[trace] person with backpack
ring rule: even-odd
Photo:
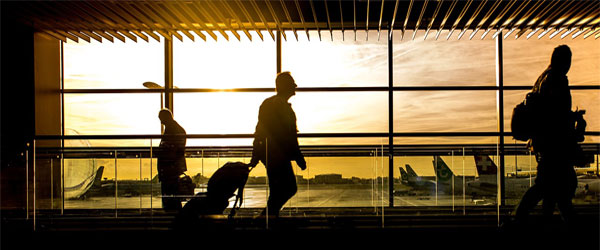
[[[537,163],[537,176],[534,185],[525,193],[515,211],[515,218],[518,223],[527,223],[529,212],[536,206],[539,201],[543,199],[543,213],[547,219],[552,216],[554,209],[557,204],[564,221],[568,223],[572,221],[574,212],[572,202],[577,185],[576,173],[574,169],[577,154],[580,149],[577,141],[583,141],[583,134],[585,123],[582,116],[583,112],[571,111],[572,99],[568,83],[567,73],[570,69],[572,53],[568,45],[560,45],[554,49],[549,66],[538,78],[527,100],[531,116],[528,120],[532,127],[528,144],[535,154]]]
[[[297,191],[296,178],[290,161],[295,160],[302,170],[306,170],[306,162],[302,153],[299,147],[296,120],[296,116],[288,100],[295,94],[295,89],[297,86],[290,72],[280,72],[276,78],[276,88],[277,94],[264,100],[259,109],[258,121],[254,135],[253,152],[250,166],[256,166],[260,160],[266,167],[270,193],[267,203],[267,207],[262,212],[261,216],[278,216],[280,211],[283,206]]]
[[[159,111],[159,118],[161,122],[165,127],[159,146],[157,154],[157,163],[158,177],[161,184],[162,201],[163,209],[168,210],[177,210],[181,209],[181,199],[176,196],[180,195],[180,187],[179,183],[180,177],[187,169],[185,156],[186,136],[186,131],[173,119],[173,115],[169,109],[163,109]]]

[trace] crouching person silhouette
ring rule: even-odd
[[[258,119],[254,136],[253,149],[253,153],[250,165],[255,166],[260,160],[266,167],[270,193],[267,203],[267,207],[263,210],[261,216],[278,216],[280,211],[283,206],[297,191],[297,185],[291,162],[294,159],[302,170],[306,170],[306,163],[304,157],[299,148],[298,137],[297,132],[296,117],[291,105],[288,101],[295,93],[296,84],[293,78],[289,72],[282,72],[277,75],[276,80],[276,88],[277,94],[264,100],[260,107]]]
[[[185,131],[173,118],[171,111],[167,109],[162,109],[159,113],[159,118],[165,129],[160,142],[159,149],[157,153],[157,161],[158,177],[161,184],[162,201],[163,209],[170,211],[179,210],[181,207],[181,198],[178,197],[180,189],[179,180],[181,175],[187,170],[185,157],[186,135]]]

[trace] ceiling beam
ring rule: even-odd
[[[301,22],[303,28],[307,36],[307,38],[310,42],[310,37],[305,21],[303,14],[303,13],[299,4],[298,0],[294,0],[295,5],[299,15]]]
[[[258,15],[261,21],[263,22],[264,26],[267,30],[271,36],[274,42],[276,40],[273,32],[270,28],[266,19],[262,13],[256,2],[253,0],[249,0],[253,8]]]
[[[411,11],[414,1],[415,0],[410,0],[409,6],[407,11],[407,15],[406,16],[405,21],[402,27],[401,40],[403,40],[407,26]]]
[[[422,9],[416,24],[414,30],[412,37],[412,39],[413,41],[416,35],[422,20],[424,14],[426,10],[428,2],[428,0],[424,0]]]

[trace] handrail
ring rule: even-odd
[[[54,135],[36,135],[33,139],[48,140],[54,140],[63,139],[67,140],[74,139],[155,139],[160,139],[162,135],[154,134],[140,134],[138,135]],[[398,132],[393,134],[394,137],[487,137],[500,136],[500,132]],[[379,132],[372,133],[302,133],[298,134],[298,138],[345,138],[388,137],[389,133]],[[244,138],[253,138],[254,134],[189,134],[185,136],[189,139],[221,139]],[[589,131],[584,134],[586,135],[591,136],[600,136],[600,131]],[[504,132],[503,136],[511,136],[512,132]]]
[[[471,86],[394,86],[392,91],[492,91],[499,90],[499,87],[494,85],[486,86]],[[64,89],[60,92],[67,94],[107,94],[130,93],[161,93],[166,91],[163,89],[143,89]],[[355,92],[378,91],[388,91],[390,87],[384,86],[375,86],[371,87],[297,87],[296,92]],[[238,88],[224,89],[202,88],[177,88],[170,90],[175,93],[196,93],[219,92],[275,92],[275,88]],[[570,89],[575,90],[600,90],[600,85],[569,85]],[[533,86],[524,86],[504,86],[503,90],[531,90]]]

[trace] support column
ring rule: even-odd
[[[173,59],[173,44],[172,39],[165,39],[165,68],[164,72],[165,78],[165,108],[168,108],[174,115],[173,98]]]
[[[504,106],[504,94],[503,71],[503,32],[501,31],[496,38],[496,84],[498,88],[497,93],[497,116],[499,137],[498,140],[498,149],[497,147],[499,165],[498,178],[498,204],[505,206],[505,170],[504,147]]]
[[[393,110],[394,105],[393,98],[393,37],[393,33],[389,32],[391,33],[388,37],[388,80],[389,78],[388,87],[388,125],[389,129],[388,138],[389,171],[389,206],[392,207],[394,206],[394,197],[393,193],[394,189],[394,158],[394,128],[393,123],[394,119]]]
[[[34,54],[33,66],[34,70],[34,82],[35,90],[34,94],[35,116],[35,135],[59,135],[63,134],[63,121],[62,107],[63,103],[61,90],[62,78],[62,60],[61,41],[44,35],[39,33],[34,33],[33,38],[34,44],[33,48]],[[29,171],[33,174],[29,180],[33,180],[29,187],[38,187],[33,189],[31,197],[35,197],[36,200],[29,204],[34,204],[39,209],[53,209],[62,207],[61,200],[62,194],[59,180],[61,179],[61,162],[56,161],[59,152],[51,149],[61,147],[62,140],[57,139],[55,140],[33,140],[32,147],[30,153],[31,165]],[[48,153],[34,154],[39,148],[42,153],[48,148]]]
[[[278,73],[282,72],[282,68],[281,59],[282,59],[281,54],[282,54],[281,47],[281,40],[282,36],[280,32],[278,31],[276,31],[276,71]]]

